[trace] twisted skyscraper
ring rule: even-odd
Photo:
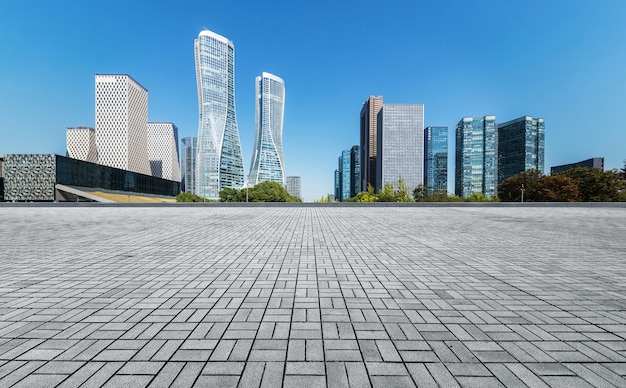
[[[262,76],[256,77],[256,95],[255,136],[251,167],[249,177],[249,185],[255,185],[261,182],[269,180],[285,185],[285,170],[282,142],[285,90],[284,80],[272,74],[263,72]]]
[[[226,38],[208,30],[202,30],[194,43],[199,107],[199,122],[197,152],[197,169],[196,174],[197,194],[207,199],[218,199],[220,189],[231,187],[238,189],[243,187],[244,178],[242,154],[235,110],[234,75],[234,44]]]

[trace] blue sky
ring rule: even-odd
[[[453,128],[462,116],[495,114],[499,123],[528,114],[546,119],[546,167],[604,155],[606,169],[622,167],[626,154],[626,130],[623,117],[626,87],[626,0],[584,1],[445,0],[335,1],[146,1],[47,1],[19,0],[0,3],[0,153],[65,153],[65,128],[80,125],[94,126],[94,75],[100,73],[127,73],[149,90],[149,121],[172,121],[179,127],[179,137],[197,135],[198,107],[192,42],[204,27],[230,38],[235,44],[236,107],[246,175],[249,169],[254,135],[254,78],[265,70],[285,79],[286,103],[283,139],[287,174],[301,174],[304,200],[311,201],[333,191],[333,174],[340,152],[359,142],[359,111],[369,95],[383,95],[385,103],[424,103],[426,125],[450,127],[450,150],[453,146]],[[451,160],[450,187],[453,177]]]

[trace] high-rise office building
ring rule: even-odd
[[[104,165],[148,175],[152,175],[148,159],[147,131],[148,113],[148,91],[128,75],[116,75],[96,75],[95,79],[96,99],[96,128],[96,142],[98,157],[98,163]]]
[[[497,194],[496,190],[497,178],[497,157],[498,153],[497,128],[495,115],[476,117],[466,117],[461,119],[456,127],[455,162],[455,194],[463,199],[475,193],[481,193],[489,197],[493,197]]]
[[[285,93],[284,80],[272,74],[263,72],[261,76],[255,78],[256,94],[255,135],[251,165],[248,181],[251,187],[263,181],[270,180],[285,185],[285,172],[282,139]]]
[[[298,175],[291,175],[286,177],[286,188],[287,190],[290,195],[301,199],[302,201],[301,188],[301,177]]]
[[[390,184],[394,189],[398,189],[399,180],[402,179],[411,191],[423,182],[424,138],[423,134],[424,122],[424,104],[384,104],[379,113],[377,137],[377,160],[376,164],[377,172],[376,180],[379,190],[386,184]]]
[[[80,126],[81,127],[69,128],[66,129],[66,148],[68,157],[93,163],[97,163],[96,138],[95,130],[93,128]]]
[[[355,145],[351,149],[343,150],[338,159],[338,167],[335,171],[335,199],[341,202],[345,201],[349,198],[354,197],[360,190],[361,185],[360,174],[360,160],[361,156],[359,150],[359,146]]]
[[[424,185],[426,186],[428,195],[435,193],[447,193],[448,143],[448,127],[438,127],[428,126],[424,131],[424,145],[425,149],[424,156]]]
[[[351,148],[350,161],[350,171],[351,175],[350,180],[350,197],[353,197],[362,190],[361,187],[362,184],[361,179],[361,160],[360,145],[355,145]]]
[[[498,184],[502,183],[509,177],[517,175],[524,171],[534,169],[544,174],[544,155],[545,133],[545,124],[543,118],[534,118],[529,116],[525,116],[507,122],[497,124],[498,138]]]
[[[197,137],[184,137],[181,141],[181,191],[196,194],[196,186],[195,182],[197,145]]]
[[[377,171],[377,144],[378,116],[383,104],[383,96],[370,96],[364,103],[360,113],[360,141],[361,157],[360,161],[361,171],[361,191],[366,191],[369,183],[375,188],[378,186],[376,181]]]
[[[351,169],[351,150],[344,150],[341,155],[339,164],[341,180],[341,190],[340,197],[338,198],[340,202],[343,202],[350,198],[351,190],[351,176],[352,178]]]
[[[234,45],[230,40],[209,30],[202,30],[194,42],[197,84],[199,104],[199,120],[197,158],[197,194],[207,199],[218,199],[220,190],[224,188],[242,188],[244,183],[243,162],[239,135],[236,118],[234,80]]]
[[[570,169],[582,167],[602,169],[600,170],[604,171],[604,157],[595,157],[589,159],[574,163],[563,165],[555,166],[551,167],[551,174],[556,174]]]
[[[341,186],[342,182],[341,178],[340,167],[337,167],[339,168],[334,171],[334,198],[338,200],[341,198]],[[341,166],[342,161],[340,156],[339,161],[339,166]]]
[[[178,129],[172,122],[148,122],[148,154],[152,175],[153,176],[175,181],[180,181],[180,173],[178,143]]]

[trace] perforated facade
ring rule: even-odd
[[[148,156],[153,177],[154,176],[180,182],[180,171],[178,145],[178,129],[173,123],[167,122],[148,122]]]
[[[242,188],[244,183],[243,162],[235,109],[234,72],[234,44],[226,38],[208,30],[203,30],[194,42],[199,111],[198,145],[196,178],[197,186],[197,194],[207,199],[219,199],[219,190],[230,187],[238,189]]]
[[[281,78],[269,73],[264,72],[261,76],[255,78],[256,93],[255,137],[249,179],[249,183],[253,185],[268,180],[275,181],[285,186],[285,171],[282,141],[284,110],[285,87],[284,82]]]
[[[88,127],[77,127],[75,128],[66,128],[66,143],[67,153],[70,158],[81,160],[93,163],[97,163],[96,140],[95,129]]]
[[[152,173],[148,162],[147,140],[148,102],[148,91],[128,75],[97,75],[95,80],[96,86],[96,142],[98,154],[98,163],[104,165],[148,175]]]

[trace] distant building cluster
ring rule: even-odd
[[[286,186],[291,195],[301,198],[301,176],[286,176],[282,137],[284,116],[285,84],[281,77],[265,72],[255,79],[256,93],[255,137],[248,181],[244,179],[244,166],[235,109],[234,70],[234,45],[230,40],[209,30],[202,30],[194,42],[194,48],[199,109],[198,135],[182,138],[179,149],[178,127],[170,122],[148,122],[148,90],[127,74],[99,74],[95,76],[95,128],[82,126],[66,128],[66,147],[68,159],[110,167],[114,169],[181,183],[177,188],[209,199],[218,199],[220,190],[227,188],[241,189],[247,184],[252,186],[264,181],[271,180]],[[46,161],[53,171],[56,165],[45,157],[24,158],[35,166]],[[50,186],[46,185],[40,200],[60,199],[59,194],[50,194]],[[86,185],[125,187],[95,181],[81,180]],[[126,186],[129,190],[142,189],[132,182]],[[137,181],[139,175],[128,175],[128,180]],[[12,199],[23,200],[29,196],[17,195]],[[146,186],[144,193],[159,191]],[[15,158],[7,157],[9,168]],[[174,195],[168,187],[164,192]]]
[[[353,146],[360,149],[360,156],[352,156],[348,150],[342,152],[335,175],[335,198],[343,202],[360,191],[367,191],[369,185],[377,191],[388,184],[396,190],[402,181],[410,191],[423,184],[429,195],[435,193],[447,193],[448,181],[448,126],[424,126],[424,104],[384,104],[382,96],[371,96],[364,102],[360,115],[360,146]],[[544,172],[545,125],[544,119],[527,116],[498,124],[494,115],[473,117],[463,117],[455,127],[455,194],[464,199],[477,192],[491,198],[497,195],[497,186],[507,178],[531,169]],[[359,176],[354,176],[347,159],[360,161]],[[359,182],[356,193],[352,188],[355,182]]]
[[[194,42],[199,106],[199,126],[197,140],[193,141],[196,151],[189,145],[192,141],[184,143],[185,170],[181,175],[183,179],[183,191],[187,191],[209,199],[218,199],[220,190],[227,188],[241,189],[245,185],[252,186],[267,180],[274,181],[286,186],[284,154],[282,140],[285,94],[285,85],[283,80],[278,76],[265,72],[255,79],[256,96],[255,135],[248,181],[244,180],[244,167],[235,110],[234,69],[234,45],[230,40],[209,30],[202,30]],[[195,166],[194,177],[191,176],[190,164]]]
[[[95,76],[95,128],[82,126],[66,128],[66,145],[68,160],[106,166],[114,169],[177,182],[176,190],[186,191],[210,199],[218,199],[220,191],[225,188],[241,189],[245,185],[253,185],[269,180],[285,185],[291,195],[301,198],[301,178],[297,175],[286,177],[286,173],[282,139],[284,115],[285,84],[281,77],[265,72],[255,79],[256,91],[255,136],[248,182],[244,176],[244,166],[235,109],[234,46],[232,41],[209,30],[202,30],[194,41],[194,50],[199,108],[198,135],[182,138],[179,150],[178,127],[170,122],[148,122],[148,90],[127,74],[99,74]],[[130,190],[142,190],[146,194],[160,191],[152,188],[153,184],[134,186],[136,181],[153,182],[135,175],[127,175],[130,184],[109,184],[92,180],[77,180],[90,187],[126,187]],[[44,164],[52,171],[58,170],[55,163],[66,159],[34,156],[26,159],[35,171],[37,165]],[[10,170],[9,177],[17,177],[20,173],[29,174],[30,167],[19,173],[14,171],[12,162],[15,158],[9,156],[0,160],[0,168],[6,158]],[[50,194],[50,184],[45,184],[46,194],[38,196],[39,200],[54,200],[60,198],[60,194]],[[8,196],[13,200],[34,200],[27,195],[17,194]],[[49,181],[60,185],[51,172]],[[29,186],[22,191],[42,190]],[[175,196],[168,187],[164,192]],[[98,168],[89,168],[95,175]]]
[[[95,129],[90,127],[70,127],[66,129],[66,142],[67,156],[74,159],[174,181],[180,182],[180,170],[178,148],[178,128],[171,122],[148,122],[148,91],[130,76],[121,74],[101,74],[95,76]]]

